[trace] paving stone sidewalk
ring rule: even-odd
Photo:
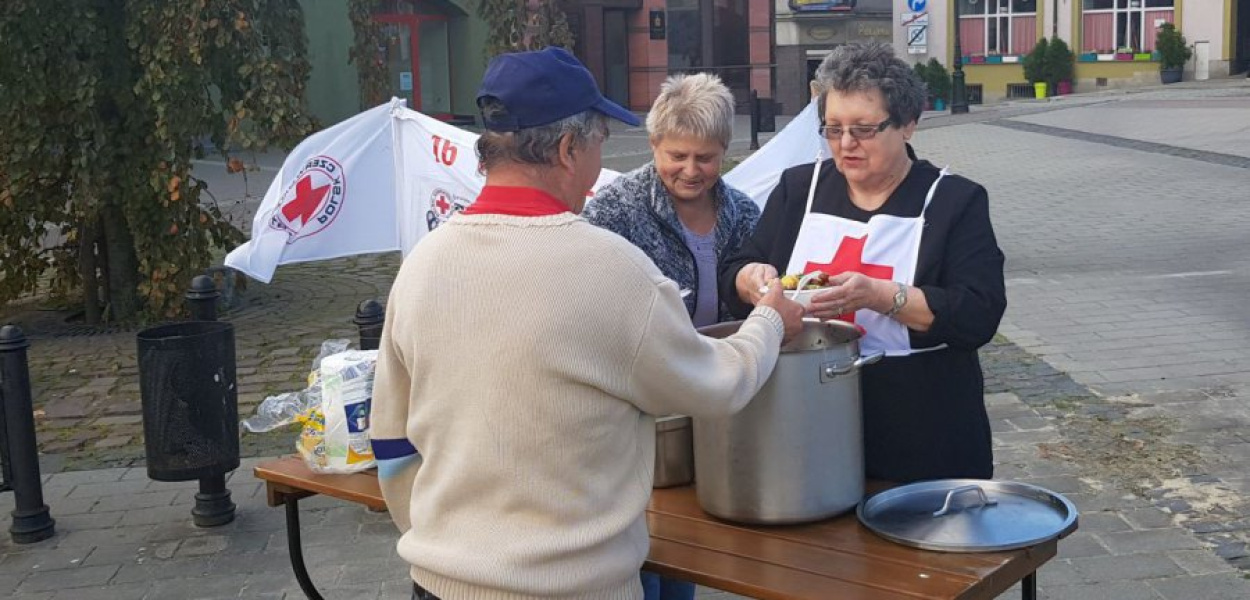
[[[296,600],[303,597],[290,571],[281,510],[265,506],[263,485],[252,477],[250,467],[259,459],[249,459],[228,481],[239,510],[236,522],[216,529],[197,529],[189,523],[196,483],[177,484],[149,481],[142,467],[101,469],[46,475],[44,493],[58,524],[56,538],[24,547],[0,539],[0,594],[17,600],[156,599],[206,599],[235,598]],[[1019,393],[993,392],[986,397],[992,420],[999,476],[1042,485],[1070,497],[1082,510],[1080,530],[1060,544],[1060,556],[1042,569],[1038,581],[1043,599],[1217,599],[1250,598],[1250,584],[1235,566],[1217,556],[1210,542],[1176,524],[1178,513],[1120,487],[1097,480],[1090,465],[1046,448],[1083,441],[1063,431],[1064,415],[1102,410],[1066,393],[1080,390],[1062,382],[1044,389],[1033,383]],[[313,577],[327,598],[407,599],[406,568],[393,552],[396,534],[388,516],[331,499],[317,498],[303,502],[306,557]],[[986,353],[990,389],[1005,389],[1024,375],[1048,377],[1045,366],[1023,362],[1020,349],[1000,341]],[[729,599],[730,595],[702,589],[701,597]],[[0,512],[11,510],[11,495],[0,496]],[[1014,589],[1002,598],[1018,598]]]

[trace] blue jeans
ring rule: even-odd
[[[695,595],[695,584],[644,571],[640,573],[644,594],[644,600],[692,600]]]

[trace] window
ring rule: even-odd
[[[1037,41],[1036,26],[1036,0],[958,0],[960,15],[960,41],[963,54],[972,56],[987,55],[1020,55],[1028,53]]]
[[[1083,12],[1082,19],[1083,31],[1082,48],[1084,52],[1107,53],[1119,52],[1134,53],[1153,52],[1157,27],[1164,22],[1173,22],[1174,0],[1083,0]]]

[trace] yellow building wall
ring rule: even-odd
[[[980,84],[982,88],[982,94],[983,102],[988,103],[1006,98],[1007,85],[1011,83],[1028,83],[1024,77],[1022,65],[1018,64],[989,64],[964,65],[966,84]]]
[[[1131,81],[1137,84],[1159,83],[1159,62],[1077,62],[1075,70],[1075,91],[1080,92],[1097,91],[1097,78],[1106,78],[1108,87],[1115,87]]]

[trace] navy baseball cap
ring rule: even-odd
[[[489,62],[478,93],[477,102],[480,109],[485,98],[496,98],[506,109],[506,114],[490,120],[483,118],[485,129],[508,132],[546,125],[591,109],[632,126],[638,126],[642,123],[634,114],[603,96],[590,72],[570,52],[558,47],[549,47],[545,50],[502,54],[495,57]]]

